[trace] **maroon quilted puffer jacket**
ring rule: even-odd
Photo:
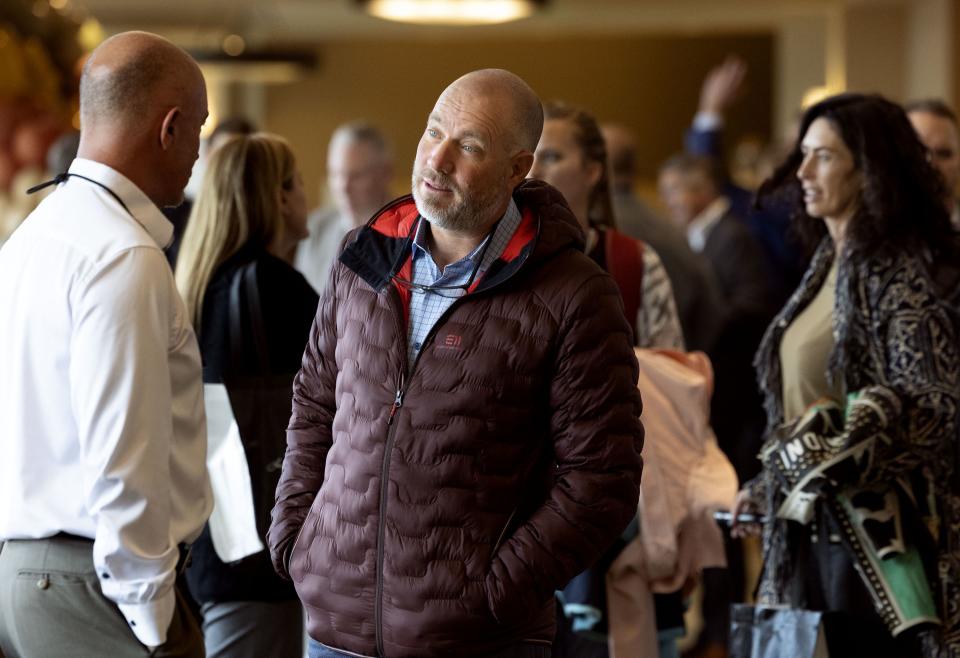
[[[309,635],[326,646],[366,656],[482,656],[520,641],[552,642],[554,592],[591,563],[636,514],[643,436],[631,334],[614,281],[582,253],[582,234],[560,194],[542,182],[528,181],[514,195],[524,218],[512,241],[477,286],[440,317],[408,373],[405,294],[389,277],[411,275],[409,231],[419,215],[409,196],[392,203],[349,239],[323,296],[295,384],[287,450],[268,539],[277,571],[292,578],[307,611]]]

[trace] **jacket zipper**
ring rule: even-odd
[[[383,605],[383,579],[384,547],[386,527],[386,510],[388,490],[388,479],[390,459],[396,431],[396,426],[392,425],[392,419],[398,407],[396,401],[387,424],[390,425],[384,450],[384,456],[382,465],[379,510],[380,519],[378,531],[377,548],[376,596],[375,615],[375,623],[377,656],[385,656],[382,627]],[[396,392],[398,400],[402,397],[400,389]]]
[[[401,385],[397,388],[395,399],[390,411],[387,422],[388,426],[392,425],[393,420],[397,412],[402,405],[403,396],[405,392],[402,388],[402,375],[401,378]]]
[[[422,342],[422,346],[406,376],[401,372],[393,403],[387,419],[388,430],[381,470],[381,478],[379,508],[379,522],[377,550],[376,596],[375,607],[375,628],[376,646],[379,657],[385,655],[382,624],[383,612],[383,565],[385,557],[384,549],[386,526],[386,514],[389,466],[397,427],[394,422],[397,413],[402,406],[403,399],[422,352],[432,339],[438,327],[466,295],[453,302],[450,306],[436,321]],[[406,339],[407,330],[403,328],[399,319],[402,315],[402,308],[400,314],[394,313],[394,318],[400,335]],[[403,345],[403,367],[405,372],[407,366],[406,345]],[[396,291],[390,293],[399,301]]]
[[[384,549],[386,526],[386,511],[389,481],[389,467],[397,426],[392,423],[402,405],[407,384],[410,378],[404,376],[407,366],[406,345],[402,345],[402,367],[399,377],[394,401],[390,410],[387,421],[388,429],[381,469],[381,477],[379,507],[379,521],[376,554],[377,563],[375,613],[375,636],[377,655],[383,657],[385,653],[383,638],[383,577]],[[399,334],[405,340],[407,332],[398,319],[403,316],[401,307],[400,313],[394,312],[394,318]],[[395,302],[395,306],[399,306],[399,295],[391,285],[390,295]]]
[[[381,478],[379,508],[379,526],[376,553],[377,564],[376,581],[375,622],[375,638],[377,653],[381,657],[385,655],[383,640],[383,575],[384,549],[386,526],[386,510],[388,490],[388,477],[390,460],[397,427],[393,422],[399,410],[402,406],[404,397],[421,355],[434,336],[438,327],[464,299],[478,293],[467,293],[453,301],[449,307],[439,316],[425,337],[412,365],[407,373],[407,345],[402,345],[403,362],[394,401],[390,410],[387,421],[388,430],[381,470]],[[395,302],[394,318],[398,331],[398,335],[407,340],[407,330],[400,321],[403,314],[399,296],[392,284],[387,284],[390,288],[389,294]],[[507,279],[481,292],[482,294],[494,289],[505,283]],[[539,236],[539,229],[534,240]]]

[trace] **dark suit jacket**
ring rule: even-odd
[[[741,221],[758,243],[765,260],[764,264],[771,280],[770,287],[776,312],[798,285],[809,260],[798,242],[790,235],[790,209],[782,204],[758,209],[754,207],[754,194],[728,180],[720,191],[731,200],[731,209],[735,217]],[[691,127],[685,135],[684,144],[686,151],[691,154],[713,158],[723,163],[722,129],[698,130]]]
[[[741,317],[749,315],[771,318],[775,311],[771,294],[769,273],[762,248],[741,221],[729,211],[712,228],[707,237],[702,254],[710,263],[717,278],[727,315]]]
[[[765,419],[753,364],[753,358],[765,330],[775,311],[768,270],[762,249],[744,225],[730,212],[715,224],[707,237],[702,255],[710,262],[716,275],[724,301],[724,326],[713,350],[709,353],[715,370],[715,389],[712,401],[712,423],[721,447],[729,457],[742,482],[760,470],[756,455],[761,445]]]

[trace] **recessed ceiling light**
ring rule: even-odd
[[[545,4],[544,0],[358,0],[369,14],[381,18],[394,21],[427,24],[456,24],[461,25],[502,23],[521,19],[529,16],[540,6]]]

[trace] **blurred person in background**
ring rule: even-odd
[[[327,180],[333,203],[331,207],[319,209],[310,214],[308,221],[309,237],[299,244],[293,265],[301,271],[316,291],[321,292],[347,232],[364,224],[391,199],[390,185],[393,174],[393,156],[389,143],[379,128],[365,121],[355,121],[340,126],[334,131],[328,148],[327,165]]]
[[[955,228],[960,229],[960,200],[957,196],[960,182],[960,132],[955,112],[945,103],[938,99],[925,99],[906,104],[905,111],[920,140],[927,149],[930,162],[942,177],[945,184],[945,203],[951,216],[951,221]]]
[[[196,194],[195,186],[202,180],[207,161],[214,150],[231,136],[252,134],[256,129],[252,122],[242,117],[229,117],[219,122],[209,136],[201,145],[200,157],[196,163],[185,193],[185,197],[182,203],[176,207],[163,209],[165,216],[170,220],[174,227],[174,237],[166,252],[171,268],[175,267],[181,243],[191,212],[194,198]]]
[[[771,314],[772,301],[764,256],[761,248],[733,211],[731,202],[722,192],[722,181],[714,161],[703,157],[676,153],[661,166],[658,182],[659,192],[675,227],[684,232],[690,249],[705,258],[712,268],[717,280],[727,313],[735,318],[768,319]]]
[[[635,133],[625,125],[614,123],[605,123],[600,126],[608,154],[611,194],[619,230],[632,238],[645,240],[642,235],[672,230],[669,224],[655,213],[634,191],[637,175],[638,146]]]
[[[529,177],[539,179],[555,187],[565,198],[586,236],[585,252],[592,260],[611,274],[620,288],[626,314],[634,329],[635,343],[638,347],[684,350],[684,341],[669,278],[655,251],[650,246],[616,231],[611,197],[609,163],[604,138],[595,119],[586,111],[559,101],[544,104],[544,124]],[[608,640],[593,627],[593,637],[578,632],[577,613],[596,596],[592,582],[605,583],[605,573],[578,575],[577,583],[565,590],[565,597],[557,602],[557,633],[552,654],[558,658],[575,657],[582,658],[609,656]],[[656,595],[658,629],[666,630],[683,626],[681,595],[676,594]],[[606,571],[625,544],[618,542],[590,569]],[[632,254],[632,263],[626,260],[625,254]],[[668,647],[664,647],[663,655],[671,655]]]
[[[709,263],[719,284],[721,303],[718,314],[721,327],[713,347],[708,353],[714,366],[715,384],[711,405],[711,422],[721,448],[731,461],[741,482],[753,477],[758,469],[755,457],[762,440],[764,415],[752,361],[763,331],[773,314],[773,302],[767,265],[762,250],[742,222],[732,213],[730,200],[721,193],[722,185],[715,162],[707,158],[678,153],[661,166],[659,180],[660,193],[675,225],[686,232],[689,246]],[[698,645],[725,648],[729,627],[729,604],[744,598],[743,562],[739,545],[735,542],[727,542],[728,568],[705,570],[703,611],[705,626]]]
[[[78,131],[72,130],[65,132],[55,139],[47,151],[45,157],[45,172],[34,170],[26,171],[14,178],[11,192],[5,195],[0,191],[0,247],[22,221],[52,190],[43,190],[36,193],[28,194],[27,189],[47,177],[66,172],[76,155],[79,146],[80,136]]]
[[[684,349],[684,342],[670,281],[657,253],[653,248],[621,233],[616,229],[610,190],[609,168],[605,143],[596,120],[586,111],[558,101],[544,104],[544,128],[535,152],[535,158],[529,177],[543,180],[556,188],[565,198],[586,236],[585,253],[616,279],[624,297],[624,304],[635,333],[635,343],[638,347]],[[631,273],[636,275],[636,281],[624,281],[621,274],[628,266],[615,261],[620,254],[609,253],[611,249],[630,251],[637,263]]]
[[[764,209],[754,208],[753,191],[736,185],[727,174],[724,164],[727,156],[723,141],[726,118],[729,109],[742,93],[747,73],[747,65],[740,57],[730,56],[709,72],[702,83],[698,108],[691,125],[684,138],[685,151],[691,155],[712,158],[718,167],[719,191],[729,199],[734,216],[746,226],[762,250],[768,280],[775,307],[779,307],[799,282],[806,264],[806,256],[790,232],[789,213],[787,209],[768,203]]]
[[[232,375],[289,375],[290,383],[297,370],[319,299],[303,277],[281,257],[306,237],[306,204],[303,183],[291,149],[284,139],[265,133],[234,135],[212,150],[184,237],[175,277],[199,336],[205,383],[226,383],[229,392]],[[216,554],[208,525],[195,544],[187,579],[192,594],[201,607],[207,655],[213,658],[295,657],[302,654],[303,623],[301,606],[291,584],[277,576],[265,551],[226,565]],[[267,463],[283,458],[283,425],[277,426],[276,454],[257,464],[255,456],[262,453],[252,445],[271,445],[271,437],[240,434],[246,449],[254,497],[264,488],[258,479],[267,477]],[[244,347],[242,358],[233,352],[231,317],[231,285],[240,292],[239,343]],[[236,280],[252,265],[260,304]],[[262,333],[266,348],[266,364],[257,359],[256,328]],[[290,396],[282,402],[282,415],[289,413]],[[257,507],[269,508],[271,501],[255,501]],[[258,528],[270,520],[258,519]]]
[[[705,262],[691,251],[683,233],[663,218],[657,216],[634,192],[638,158],[636,138],[627,127],[611,123],[601,125],[609,160],[610,184],[617,229],[629,236],[649,244],[658,254],[669,277],[686,345],[689,350],[711,351],[720,327],[718,323],[720,299],[719,292],[713,273]]]
[[[943,200],[944,189],[902,108],[878,96],[842,94],[813,105],[802,117],[800,138],[788,158],[760,189],[761,203],[778,194],[795,208],[795,222],[803,238],[819,245],[802,283],[768,329],[756,359],[768,417],[762,473],[742,489],[735,512],[763,512],[763,567],[757,603],[823,611],[829,655],[880,658],[936,657],[960,653],[960,527],[956,494],[958,413],[960,409],[960,362],[955,321],[941,293],[956,286],[958,247]],[[758,527],[736,524],[733,533],[760,532]]]

